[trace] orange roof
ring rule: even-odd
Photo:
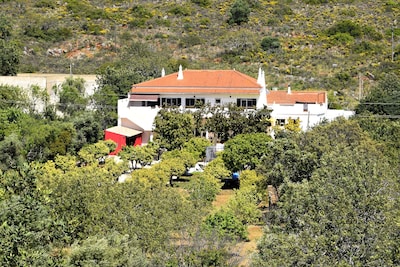
[[[175,73],[158,78],[133,85],[131,89],[131,93],[136,94],[161,94],[165,93],[180,94],[192,93],[215,94],[257,94],[258,96],[261,87],[254,78],[234,70],[183,70],[183,79],[178,80],[178,73]]]
[[[267,105],[278,104],[288,104],[292,105],[296,103],[316,103],[321,104],[326,102],[326,92],[322,91],[292,91],[289,95],[287,91],[270,91],[267,95]]]

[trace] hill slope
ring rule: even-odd
[[[297,0],[275,1],[253,0],[196,0],[152,1],[70,0],[58,1],[44,0],[30,1],[24,0],[12,1],[2,0],[0,4],[2,16],[0,25],[9,24],[12,28],[12,39],[19,43],[22,53],[19,72],[57,72],[66,73],[73,69],[74,73],[95,73],[106,65],[140,64],[132,54],[132,43],[144,43],[154,54],[161,55],[168,62],[152,62],[160,69],[165,66],[168,71],[176,71],[177,65],[182,64],[188,68],[235,68],[255,77],[259,66],[266,69],[268,87],[282,87],[290,83],[293,89],[299,90],[313,88],[332,90],[331,98],[338,106],[351,107],[355,100],[368,90],[382,72],[399,71],[400,31],[396,23],[399,18],[400,5],[397,1],[387,0],[368,1],[354,0],[335,1],[321,0]],[[229,22],[234,2],[245,2],[249,8],[248,19],[239,25]],[[136,55],[142,53],[135,50]]]

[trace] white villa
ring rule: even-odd
[[[183,110],[195,108],[195,103],[201,102],[216,105],[224,105],[228,103],[234,103],[247,109],[259,109],[266,106],[272,110],[271,115],[276,125],[284,125],[289,118],[300,119],[301,129],[305,131],[325,119],[330,120],[340,116],[349,117],[354,113],[352,111],[328,110],[327,91],[291,91],[290,86],[284,91],[268,91],[266,87],[264,70],[259,69],[257,80],[235,70],[182,70],[181,65],[177,73],[166,75],[163,69],[161,77],[133,85],[127,97],[118,101],[118,125],[105,131],[105,139],[111,139],[118,143],[117,153],[123,145],[132,144],[138,145],[147,143],[152,140],[154,120],[159,110],[165,106],[177,106]]]

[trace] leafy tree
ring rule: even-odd
[[[127,160],[130,162],[130,166],[134,169],[138,169],[138,164],[142,167],[149,165],[150,165],[156,155],[157,151],[157,149],[154,145],[150,144],[149,145],[143,146],[127,146],[123,147],[119,154],[120,155],[122,159]]]
[[[382,151],[395,166],[400,159],[400,138],[399,140],[400,132],[400,121],[398,120],[386,119],[378,117],[368,116],[364,117],[360,116],[361,117],[355,117],[355,119],[362,129],[366,131],[372,139],[382,144],[384,149]]]
[[[201,210],[208,209],[216,198],[217,193],[220,191],[221,184],[215,177],[209,174],[205,173],[195,173],[191,179],[187,187],[187,189],[190,195],[189,199],[192,201],[194,208]]]
[[[235,24],[240,25],[240,24],[248,22],[250,13],[250,8],[248,2],[245,0],[235,0],[230,10],[230,17],[228,21],[231,24]]]
[[[399,115],[400,113],[398,106],[398,104],[400,101],[400,79],[396,74],[390,73],[384,76],[379,82],[377,86],[371,90],[371,91],[365,98],[360,101],[360,103],[356,109],[356,113],[360,114],[364,112],[370,112],[374,114],[383,115]]]
[[[4,266],[51,266],[57,263],[57,256],[51,254],[52,246],[56,245],[59,232],[57,225],[52,219],[48,208],[42,194],[37,188],[35,176],[31,166],[20,166],[17,172],[14,170],[5,172],[0,182],[0,188],[5,194],[5,199],[0,201],[0,220],[2,223],[0,227],[0,264]]]
[[[257,172],[267,178],[259,184],[262,188],[266,189],[268,185],[272,185],[276,187],[280,186],[285,179],[295,182],[298,182],[311,177],[313,171],[318,165],[318,159],[315,152],[308,152],[301,149],[292,138],[279,138],[271,142],[265,152],[265,156],[262,158],[261,163],[257,167]]]
[[[173,110],[161,109],[155,119],[155,140],[159,141],[161,146],[167,148],[168,150],[172,150],[180,148],[188,141],[194,136],[194,123],[192,115],[186,113],[182,113],[178,110]]]
[[[7,17],[2,14],[0,16],[0,39],[4,40],[8,40],[11,36],[12,31],[12,27],[9,20],[8,21]]]
[[[288,123],[284,125],[285,130],[289,132],[295,133],[299,133],[301,130],[300,123],[300,119],[295,119],[289,118],[288,121]]]
[[[273,37],[267,36],[269,37],[264,37],[261,42],[261,46],[264,51],[274,52],[279,49],[281,47],[279,39],[275,37]]]
[[[198,160],[195,154],[192,153],[185,149],[181,149],[181,150],[176,149],[172,151],[168,151],[162,154],[162,160],[175,159],[177,159],[181,161],[181,164],[183,164],[185,168],[189,168],[194,166]]]
[[[70,254],[68,256],[68,262],[67,266],[143,266],[149,266],[148,260],[141,250],[137,242],[127,235],[122,235],[117,232],[113,232],[104,236],[91,236],[81,242],[77,242],[72,245]]]
[[[210,215],[205,219],[204,224],[205,229],[217,235],[221,236],[235,240],[241,239],[242,240],[247,240],[247,229],[240,220],[235,217],[234,214],[227,210],[222,209]]]
[[[206,148],[211,145],[211,142],[208,140],[204,138],[200,137],[194,137],[184,144],[184,150],[188,151],[189,152],[199,161],[205,158],[206,154]]]
[[[271,125],[269,120],[270,116],[270,112],[266,108],[258,110],[251,110],[245,111],[244,108],[238,106],[233,104],[230,104],[223,108],[217,107],[212,108],[209,112],[212,116],[207,119],[205,127],[216,136],[217,140],[221,142],[225,142],[231,138],[237,135],[246,133],[267,132],[267,127]]]
[[[84,164],[103,163],[105,162],[105,157],[112,151],[114,151],[110,149],[115,149],[115,142],[113,147],[108,145],[109,143],[114,141],[106,140],[108,141],[100,141],[94,144],[89,144],[83,147],[78,153],[79,157]]]
[[[34,85],[30,87],[30,97],[29,95],[30,103],[30,113],[33,114],[44,112],[48,107],[49,103],[50,97],[45,88],[41,88],[36,85]]]
[[[76,78],[68,77],[63,83],[59,92],[58,91],[59,97],[59,109],[66,115],[72,115],[78,112],[85,110],[88,103],[88,99],[85,95],[85,86],[84,88],[85,81],[81,78]]]
[[[242,188],[242,186],[239,190],[235,190],[234,196],[229,200],[227,204],[227,208],[234,214],[237,219],[241,221],[245,225],[259,223],[261,218],[261,210],[257,207],[261,200],[257,195],[252,188],[248,187]]]
[[[5,85],[0,85],[0,109],[5,109],[10,107],[19,108],[24,108],[29,105],[28,104],[27,96],[25,95],[20,87]]]
[[[362,30],[361,26],[354,22],[350,20],[343,20],[338,22],[334,25],[330,27],[327,31],[328,36],[332,36],[337,34],[339,33],[344,34],[348,34],[353,37],[356,38],[361,36],[362,34]]]
[[[3,39],[0,39],[0,75],[7,76],[12,76],[16,75],[18,70],[20,59],[20,51],[18,47],[14,42],[10,42]]]
[[[23,144],[19,137],[15,134],[10,134],[12,135],[6,136],[4,140],[0,142],[0,170],[17,169],[25,160],[23,153]]]
[[[236,136],[225,143],[224,150],[222,157],[227,168],[232,171],[238,171],[246,169],[253,169],[260,164],[263,156],[267,153],[269,145],[272,139],[268,134],[264,133],[255,133],[251,134],[243,134]]]
[[[294,183],[287,181],[283,187],[280,208],[272,212],[271,222],[258,246],[258,253],[253,266],[264,266],[277,265],[281,266],[298,265],[324,265],[347,266],[353,265],[366,266],[394,266],[399,264],[398,243],[399,239],[398,210],[394,207],[398,206],[398,176],[383,158],[384,157],[373,144],[368,143],[353,147],[334,147],[321,158],[321,167],[315,170],[311,179],[300,183]]]
[[[73,141],[74,150],[79,151],[84,145],[88,144],[92,144],[97,142],[103,138],[103,132],[100,123],[96,118],[94,112],[86,112],[73,117],[72,120],[73,125],[76,130],[76,135]]]
[[[217,155],[217,156],[215,159],[208,163],[204,169],[204,173],[207,174],[208,174],[216,178],[221,180],[231,176],[231,171],[230,171],[226,168],[225,164],[221,155]]]

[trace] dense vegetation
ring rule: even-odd
[[[28,95],[17,87],[0,85],[0,266],[237,266],[241,259],[235,243],[248,240],[247,226],[255,223],[264,227],[264,233],[251,260],[252,266],[400,266],[400,137],[399,108],[400,84],[398,53],[399,31],[395,23],[400,7],[396,1],[232,1],[198,0],[179,2],[139,1],[19,1],[0,1],[0,72],[11,76],[20,71],[65,72],[71,65],[76,73],[98,73],[99,90],[90,98],[83,94],[83,80],[68,78],[56,91],[59,102],[51,105],[45,89],[33,86]],[[278,86],[290,82],[295,89],[329,89],[332,107],[355,107],[356,115],[349,120],[340,119],[323,123],[306,132],[301,132],[295,119],[275,132],[275,138],[269,137],[270,118],[268,109],[245,113],[236,106],[227,106],[225,112],[205,105],[196,112],[183,114],[175,110],[162,110],[156,119],[154,143],[141,147],[126,147],[120,152],[121,162],[106,157],[115,147],[115,143],[102,141],[104,128],[115,124],[117,99],[125,96],[131,84],[158,76],[162,67],[169,71],[176,70],[179,64],[192,68],[235,68],[249,74],[260,65],[267,70],[268,86]],[[225,150],[206,166],[203,172],[183,176],[195,163],[205,158],[205,148],[212,143],[202,137],[205,131],[213,132],[213,142],[225,142]],[[211,205],[224,182],[234,172],[240,172],[240,186],[225,207],[216,209]],[[271,185],[277,188],[280,199],[276,206],[265,207],[269,199],[266,188]]]
[[[248,0],[232,0],[143,1],[137,2],[129,1],[88,0],[80,1],[19,0],[15,1],[1,1],[0,28],[1,73],[11,75],[20,72],[68,73],[71,65],[73,73],[102,73],[116,69],[123,70],[131,83],[159,76],[163,67],[169,72],[177,71],[179,64],[193,69],[204,68],[219,69],[234,68],[255,77],[255,71],[260,65],[266,70],[268,87],[285,87],[289,82],[294,90],[323,89],[331,91],[331,106],[336,107],[354,108],[356,101],[368,92],[377,79],[388,70],[399,73],[400,30],[398,26],[400,7],[396,1],[387,0],[369,1],[352,0],[328,1],[287,0],[283,1]],[[129,87],[120,88],[124,96]]]
[[[339,119],[331,123],[326,122],[306,132],[300,132],[295,122],[282,129],[276,129],[275,140],[266,133],[270,117],[267,109],[246,113],[234,106],[227,107],[228,116],[223,121],[219,112],[210,113],[210,107],[204,106],[198,112],[181,114],[175,110],[163,110],[157,117],[155,142],[143,147],[126,147],[120,152],[121,162],[106,156],[116,147],[112,141],[101,141],[101,122],[97,120],[98,110],[85,110],[82,104],[74,104],[74,99],[89,101],[80,94],[81,80],[67,79],[60,89],[60,103],[54,106],[48,103],[46,92],[36,87],[34,97],[26,97],[18,87],[1,86],[0,171],[0,264],[7,266],[237,266],[241,259],[235,243],[248,241],[247,225],[253,224],[264,225],[264,232],[250,264],[257,266],[319,265],[324,266],[396,266],[400,264],[399,252],[400,236],[400,195],[400,125],[397,117],[397,109],[391,108],[400,93],[399,79],[395,74],[386,76],[360,104],[355,117],[349,120]],[[183,176],[187,170],[205,157],[205,150],[212,142],[201,137],[203,129],[218,132],[213,141],[225,140],[225,150],[206,166],[203,172],[195,173],[191,176]],[[212,203],[231,172],[240,172],[240,187],[236,189],[233,198],[222,208],[214,210]],[[264,208],[269,202],[268,185],[274,185],[278,190],[281,199],[275,207]],[[207,120],[197,121],[203,113],[213,115]],[[365,104],[381,102],[381,108]],[[39,110],[35,107],[41,100],[44,107]]]

